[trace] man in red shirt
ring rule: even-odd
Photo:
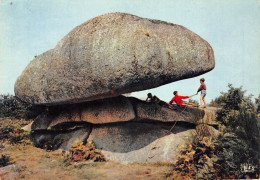
[[[174,100],[176,102],[178,106],[180,106],[184,105],[185,106],[190,104],[188,103],[184,103],[182,99],[186,99],[190,97],[188,96],[180,96],[178,95],[178,91],[174,91],[173,95],[174,93],[174,96],[170,102],[169,103],[171,106]]]

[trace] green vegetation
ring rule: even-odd
[[[1,142],[7,141],[13,144],[20,143],[31,144],[30,138],[30,134],[23,131],[21,128],[31,122],[31,120],[21,119],[2,118],[0,118],[0,138]]]
[[[229,83],[229,89],[227,93],[223,93],[219,101],[219,102],[224,104],[223,108],[217,112],[217,120],[223,125],[222,129],[223,135],[219,137],[215,143],[216,145],[216,153],[218,160],[215,165],[219,176],[222,178],[245,178],[246,175],[252,178],[257,178],[258,176],[259,169],[258,165],[259,161],[259,144],[258,140],[259,136],[259,129],[257,125],[258,121],[257,114],[255,110],[255,106],[251,99],[251,96],[245,96],[245,91],[243,91],[241,87],[239,88],[235,88]],[[247,166],[253,167],[249,170],[245,170],[244,167]]]
[[[6,166],[10,164],[10,157],[8,155],[4,155],[2,154],[0,158],[0,167],[2,167]]]
[[[30,138],[30,134],[29,134],[25,132],[21,129],[23,126],[27,125],[35,118],[41,113],[45,110],[45,108],[41,106],[34,106],[30,104],[25,103],[21,101],[14,96],[10,95],[0,95],[0,140],[2,141],[6,141],[6,140],[10,143],[14,144],[19,143],[24,143],[29,144],[31,143]]]
[[[32,105],[21,101],[14,96],[10,95],[0,95],[0,117],[20,118],[28,119],[32,119],[45,110],[46,109],[42,106],[34,106]]]
[[[255,99],[256,109],[256,110],[259,116],[260,112],[260,96],[259,94],[258,98]]]
[[[32,144],[32,142],[30,138],[30,134],[26,132],[24,132],[21,128],[31,122],[32,121],[24,119],[4,118],[0,117],[0,163],[0,167],[3,167],[13,163],[9,160],[11,159],[9,155],[3,154],[5,152],[1,150],[4,150],[6,144],[15,145],[19,144],[26,145]],[[8,151],[7,154],[9,154]]]
[[[199,105],[199,102],[196,100],[190,99],[187,101],[196,105]]]
[[[214,152],[215,146],[214,148],[213,142],[211,138],[205,137],[201,138],[197,136],[195,136],[191,144],[188,144],[187,148],[185,150],[181,151],[181,154],[177,161],[177,162],[174,167],[173,176],[174,179],[193,179],[191,178],[200,179],[211,179],[214,177],[215,171],[213,166],[216,159]]]
[[[180,156],[174,167],[172,175],[173,179],[222,179],[259,178],[259,129],[260,99],[260,95],[252,102],[252,96],[246,96],[242,88],[236,88],[229,84],[229,88],[227,92],[223,92],[218,98],[211,102],[211,106],[222,107],[217,112],[217,120],[220,124],[219,127],[220,135],[212,139],[214,132],[205,126],[196,127],[197,133],[192,142],[188,144],[186,149],[180,152]],[[46,109],[43,107],[38,107],[29,105],[18,100],[13,96],[0,96],[0,143],[8,142],[10,144],[31,144],[30,138],[30,134],[24,132],[21,128],[31,122],[30,118],[34,118]],[[71,163],[75,162],[92,160],[93,161],[105,161],[104,157],[99,150],[98,151],[90,141],[85,144],[79,143],[74,145],[65,161]],[[8,155],[0,154],[0,167],[10,164],[10,158]]]
[[[221,123],[219,128],[220,134],[216,139],[211,139],[200,133],[197,133],[197,137],[194,137],[193,144],[188,145],[185,150],[181,151],[181,155],[175,166],[174,171],[180,173],[172,173],[181,175],[175,178],[218,179],[259,178],[259,120],[257,116],[259,112],[259,100],[260,96],[256,99],[255,104],[252,101],[252,96],[245,96],[245,92],[241,88],[234,88],[230,83],[228,92],[222,93],[220,97],[216,98],[211,104],[217,107],[222,107],[217,113],[217,121]]]

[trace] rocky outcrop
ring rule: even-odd
[[[31,127],[33,134],[35,145],[42,148],[69,150],[76,142],[81,142],[92,141],[99,150],[105,155],[106,159],[124,163],[133,162],[154,162],[158,161],[165,162],[174,162],[178,156],[178,152],[181,147],[193,137],[196,133],[202,136],[216,137],[218,134],[216,127],[215,117],[213,109],[207,110],[189,107],[184,110],[183,107],[176,107],[172,109],[165,108],[153,103],[148,103],[132,97],[128,98],[123,96],[118,97],[71,105],[49,107],[48,112],[37,117]],[[174,129],[170,130],[174,125]]]
[[[168,109],[170,108],[163,107],[157,104],[152,103],[148,103],[132,97],[133,98],[129,98],[135,110],[136,114],[136,120],[138,121],[151,120],[163,122],[168,122],[181,121],[190,123],[197,124],[197,122],[204,118],[205,113],[204,110],[197,108],[190,107],[184,108],[186,107],[173,106],[173,109]]]
[[[127,121],[135,119],[135,113],[132,105],[130,101],[126,97],[120,96],[121,97],[110,98],[96,101],[92,102],[84,103],[80,104],[81,108],[80,114],[81,120],[95,124],[101,124],[105,123],[118,122]]]
[[[31,127],[25,127],[24,130],[32,130],[35,145],[40,148],[69,150],[75,143],[80,142],[92,141],[102,152],[108,160],[124,162],[153,162],[157,161],[172,162],[176,160],[179,148],[184,145],[187,139],[192,137],[197,128],[203,133],[216,137],[217,131],[209,124],[214,123],[214,115],[199,108],[174,107],[174,109],[163,108],[157,104],[144,102],[135,98],[127,98],[119,95],[127,93],[156,87],[179,80],[194,77],[212,70],[215,66],[213,50],[209,44],[199,36],[182,26],[161,21],[143,18],[123,13],[111,13],[94,18],[75,28],[58,43],[56,47],[36,57],[26,68],[15,83],[15,94],[22,100],[33,104],[47,105],[47,110],[36,118]]]
[[[133,162],[174,162],[178,156],[178,150],[185,145],[185,141],[189,141],[195,133],[195,130],[190,127],[184,126],[179,126],[179,124],[172,132],[168,132],[172,125],[168,125],[161,123],[154,124],[152,123],[144,123],[128,122],[130,123],[116,125],[112,124],[107,126],[102,126],[96,127],[94,126],[88,140],[93,141],[96,147],[101,150],[107,159],[112,160],[118,162],[126,163]]]
[[[17,80],[15,84],[15,94],[21,99],[27,102],[35,104],[45,104],[50,105],[57,104],[76,103],[117,96],[122,94],[156,87],[179,80],[194,77],[207,72],[214,68],[215,63],[213,51],[210,45],[200,37],[186,28],[182,26],[157,20],[147,19],[124,13],[110,13],[92,19],[75,28],[58,43],[56,47],[36,57],[26,68]]]
[[[189,108],[180,107],[176,106],[173,110],[165,107],[159,106],[158,104],[145,102],[133,97],[128,98],[123,96],[118,97],[110,98],[102,100],[98,100],[90,102],[63,106],[56,106],[50,107],[50,110],[48,112],[38,116],[35,120],[32,126],[32,130],[51,129],[55,128],[56,125],[64,123],[82,122],[86,122],[94,124],[99,124],[120,122],[131,121],[142,122],[147,121],[170,122],[181,121],[196,124],[204,119],[205,111],[198,108],[187,107]]]
[[[34,141],[35,146],[51,150],[60,149],[64,150],[69,151],[72,146],[76,143],[85,141],[88,137],[91,131],[91,126],[87,124],[85,124],[80,126],[78,125],[74,126],[76,125],[71,126],[72,129],[68,128],[64,129],[57,129],[53,131],[47,130],[49,131],[33,131],[33,134],[32,134]]]

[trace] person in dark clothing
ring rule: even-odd
[[[201,85],[197,91],[196,95],[200,92],[201,92],[200,101],[200,105],[203,105],[203,102],[206,107],[206,104],[205,100],[206,92],[206,86],[204,82],[206,81],[204,80],[206,79],[202,78],[200,80]]]
[[[153,97],[151,93],[148,93],[147,96],[146,102],[152,102],[152,99]]]
[[[148,92],[146,102],[150,102],[158,104],[161,106],[168,107],[169,105],[165,102],[161,100],[156,96],[152,96],[152,95],[153,94],[149,93]]]

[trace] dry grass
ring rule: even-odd
[[[1,131],[3,138],[0,143],[0,155],[4,155],[9,158],[8,163],[15,168],[11,170],[5,170],[0,168],[0,179],[4,179],[8,178],[15,179],[41,179],[51,180],[60,179],[68,180],[73,179],[104,179],[108,180],[121,179],[171,179],[172,164],[166,163],[140,163],[122,164],[110,161],[106,162],[94,162],[96,156],[96,161],[100,155],[91,144],[86,145],[80,144],[74,146],[74,150],[72,152],[80,151],[81,152],[88,150],[93,151],[92,156],[88,161],[84,159],[75,162],[75,156],[69,156],[72,161],[68,160],[68,155],[60,150],[52,151],[48,151],[34,147],[29,138],[29,135],[22,131],[21,127],[31,122],[29,121],[16,119],[2,118],[0,122],[1,124]],[[13,132],[19,132],[19,140],[11,142],[12,137],[13,138],[17,136]],[[91,154],[87,157],[91,157]],[[4,168],[9,166],[5,166]]]
[[[31,145],[24,145],[19,144],[15,145],[9,144],[7,142],[4,144],[5,148],[0,150],[9,156],[10,156],[14,164],[19,164],[22,166],[18,169],[14,171],[17,173],[16,179],[21,179],[89,179],[130,179],[167,179],[167,176],[169,176],[172,169],[172,165],[160,163],[140,163],[122,164],[110,161],[106,162],[81,161],[75,162],[66,161],[66,157],[64,157],[64,153],[60,150],[52,151],[48,151],[41,149],[35,147]],[[4,174],[0,174],[0,178],[3,178],[12,175],[13,171],[11,171]]]

